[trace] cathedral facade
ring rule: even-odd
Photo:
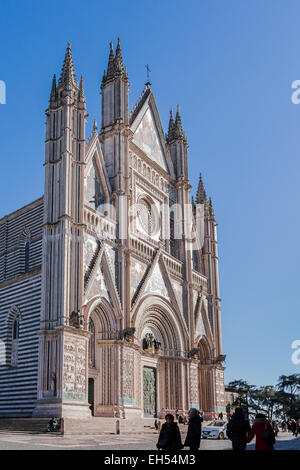
[[[225,409],[223,352],[222,347],[216,222],[212,203],[207,198],[201,176],[195,200],[191,200],[188,170],[187,143],[178,107],[175,118],[171,111],[168,134],[163,131],[150,83],[146,85],[134,108],[129,112],[129,81],[119,42],[116,49],[111,45],[108,63],[101,83],[102,105],[101,130],[95,121],[91,135],[86,139],[87,110],[82,76],[77,82],[70,46],[68,45],[60,78],[53,77],[49,106],[46,112],[45,171],[45,188],[43,197],[0,220],[0,416],[50,416],[80,418],[95,416],[130,418],[162,416],[167,412],[186,412],[191,406],[200,409],[208,417]]]

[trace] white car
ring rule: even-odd
[[[226,437],[226,431],[227,423],[226,421],[218,420],[214,420],[202,429],[202,438],[221,439],[225,439]]]

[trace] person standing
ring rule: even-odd
[[[296,436],[297,438],[298,434],[300,434],[300,420],[298,419],[296,423]]]
[[[285,432],[287,428],[287,424],[285,420],[283,420],[281,424],[282,432]]]
[[[247,438],[251,430],[251,428],[248,420],[245,419],[242,408],[237,407],[233,415],[228,423],[226,431],[227,436],[232,442],[232,450],[237,451],[245,451],[246,447]]]
[[[157,449],[175,452],[181,451],[182,447],[182,442],[180,432],[178,425],[174,421],[174,417],[172,414],[168,414],[165,416],[166,422],[162,426],[160,432],[157,444]]]
[[[252,440],[255,435],[256,437],[256,443],[255,450],[272,450],[274,449],[273,445],[275,444],[275,435],[271,425],[264,415],[260,413],[256,415],[254,423],[252,427],[249,435],[247,439],[247,444]]]
[[[291,419],[291,425],[290,423],[291,431],[293,436],[296,436],[296,432],[297,426],[296,420],[294,419],[295,418]]]
[[[189,416],[188,429],[187,435],[185,441],[184,446],[190,448],[190,450],[194,452],[198,450],[200,446],[201,436],[201,431],[203,419],[199,414],[198,410],[194,408],[190,408],[188,416]]]

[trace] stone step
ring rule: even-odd
[[[16,432],[21,433],[19,432],[34,433],[46,433],[47,426],[50,418],[0,418],[0,433]]]
[[[97,417],[93,417],[88,419],[72,419],[66,418],[64,421],[64,430],[65,434],[115,434],[117,429],[116,426],[119,420],[120,432],[121,434],[125,433],[129,433],[138,434],[144,432],[144,424],[142,420],[138,422],[124,419],[111,418]]]
[[[130,434],[157,433],[154,425],[155,419],[149,418],[127,419],[122,419],[102,417],[93,417],[86,419],[78,419],[64,418],[64,434],[92,435],[103,434],[116,434],[116,422],[119,421],[120,431],[121,435],[126,433]],[[46,433],[47,426],[50,418],[0,418],[0,433]],[[185,426],[181,425],[183,432],[188,428]],[[165,421],[164,420],[160,420],[161,424]],[[56,434],[61,432],[57,431]]]

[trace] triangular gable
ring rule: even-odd
[[[99,168],[96,161],[96,153],[92,160],[91,164],[86,172],[84,184],[85,203],[91,207],[92,209],[97,210],[101,205],[105,204],[108,199],[108,194],[103,183],[103,178],[101,178]]]
[[[205,327],[204,324],[202,315],[201,314],[197,316],[199,317],[198,318],[196,324],[196,335],[205,335],[206,333]]]
[[[105,242],[102,242],[101,247],[96,257],[95,263],[91,271],[86,283],[85,290],[85,301],[99,295],[108,299],[110,303],[112,303],[119,313],[121,315],[121,305],[119,296],[115,282],[114,276],[112,270],[110,266],[110,259],[105,248]]]
[[[167,300],[171,304],[178,316],[178,318],[185,333],[188,334],[187,326],[184,320],[184,317],[179,306],[173,286],[172,280],[169,273],[160,248],[159,248],[156,253],[152,262],[145,274],[140,286],[137,290],[132,300],[133,311],[138,308],[139,302],[145,294],[157,294]]]
[[[97,296],[97,295],[105,298],[111,302],[112,302],[111,296],[105,280],[103,270],[100,266],[95,274],[95,275],[91,286],[89,292],[92,297]]]
[[[145,152],[145,154],[159,165],[166,171],[168,171],[166,160],[163,152],[154,118],[150,107],[147,108],[134,134],[133,141],[139,148]]]
[[[148,280],[145,287],[144,293],[158,294],[165,298],[166,298],[170,301],[167,285],[162,275],[161,270],[158,263],[157,263],[153,270],[151,275]]]
[[[135,282],[134,292],[132,296],[132,305],[136,304],[138,299],[145,294],[157,294],[167,299],[174,307],[178,313],[182,313],[174,290],[172,281],[167,268],[160,249],[159,249],[156,254],[152,263],[148,268],[149,269],[139,273],[140,282]]]
[[[212,342],[213,338],[211,327],[208,318],[205,302],[202,293],[200,296],[199,294],[196,304],[195,312],[195,316],[196,336],[198,337],[204,335],[210,340],[211,340]]]
[[[98,135],[92,137],[92,140],[90,144],[87,148],[85,163],[86,163],[85,168],[85,177],[87,178],[91,171],[94,165],[97,169],[97,174],[98,172],[100,182],[107,201],[109,200],[109,196],[111,192],[111,187],[109,179],[107,172],[105,163]]]
[[[141,286],[147,269],[147,265],[137,260],[132,260],[131,265],[131,280],[130,284],[131,288],[131,300],[136,296]]]
[[[133,139],[133,143],[138,147],[151,159],[173,177],[174,175],[173,165],[165,144],[165,138],[159,115],[152,91],[148,89],[144,96],[140,99],[137,112],[133,113],[133,119],[131,123],[131,129],[134,134]]]

